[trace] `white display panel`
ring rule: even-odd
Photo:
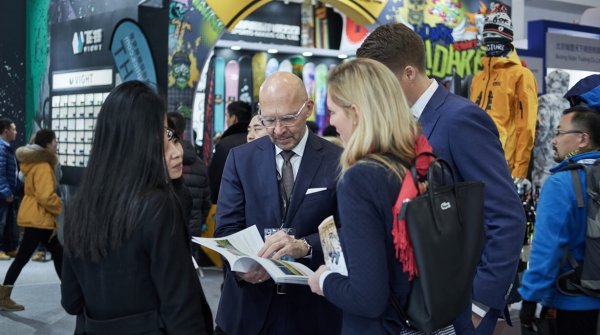
[[[95,126],[96,120],[102,104],[108,95],[108,92],[98,92],[96,93],[81,93],[57,95],[51,97],[51,103],[52,129],[56,132],[59,145],[58,153],[59,161],[63,166],[80,167],[85,167],[89,159]]]

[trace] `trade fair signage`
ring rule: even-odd
[[[596,39],[580,37],[570,35],[548,32],[546,35],[546,66],[550,68],[556,68],[577,70],[586,71],[598,71],[600,68],[600,39]]]

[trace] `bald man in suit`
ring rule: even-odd
[[[266,79],[259,92],[260,118],[269,135],[232,149],[225,165],[217,208],[215,236],[226,236],[255,225],[261,233],[266,228],[290,227],[295,229],[295,236],[286,235],[281,232],[269,238],[258,255],[264,257],[291,256],[315,270],[324,263],[322,250],[318,234],[318,226],[324,218],[336,213],[336,179],[339,172],[339,159],[342,149],[307,130],[306,120],[311,115],[314,103],[308,96],[301,80],[295,75],[284,72],[277,72]],[[231,335],[284,334],[339,334],[341,329],[341,312],[322,297],[312,294],[308,286],[300,285],[278,285],[271,280],[265,270],[261,268],[247,273],[238,273],[227,270],[223,291],[216,318],[217,332]]]

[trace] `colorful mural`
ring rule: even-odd
[[[191,128],[192,106],[198,81],[203,66],[214,45],[224,30],[224,25],[204,0],[171,0],[169,11],[169,39],[168,110],[181,112],[187,120],[187,133],[192,141],[192,133]]]
[[[417,32],[424,39],[427,55],[427,75],[440,79],[457,76],[461,78],[472,75],[481,68],[480,58],[486,54],[480,47],[481,36],[480,32],[483,25],[483,19],[488,7],[484,2],[475,0],[389,0],[378,18],[378,24],[394,23],[398,22],[407,25]]]

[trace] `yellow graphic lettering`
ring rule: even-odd
[[[462,79],[464,71],[463,68],[464,64],[461,64],[460,53],[462,52],[454,50],[453,44],[449,44],[448,47],[448,59],[446,69],[446,75],[450,76],[453,75],[453,67],[457,73]]]
[[[447,48],[439,44],[435,44],[435,51],[433,60],[432,73],[433,76],[439,78],[444,78],[445,74],[446,67],[448,55],[448,51]]]
[[[430,40],[425,40],[426,58],[426,72],[427,76],[430,76],[431,74],[431,69],[433,65],[432,55],[432,51],[431,44],[432,44]]]

